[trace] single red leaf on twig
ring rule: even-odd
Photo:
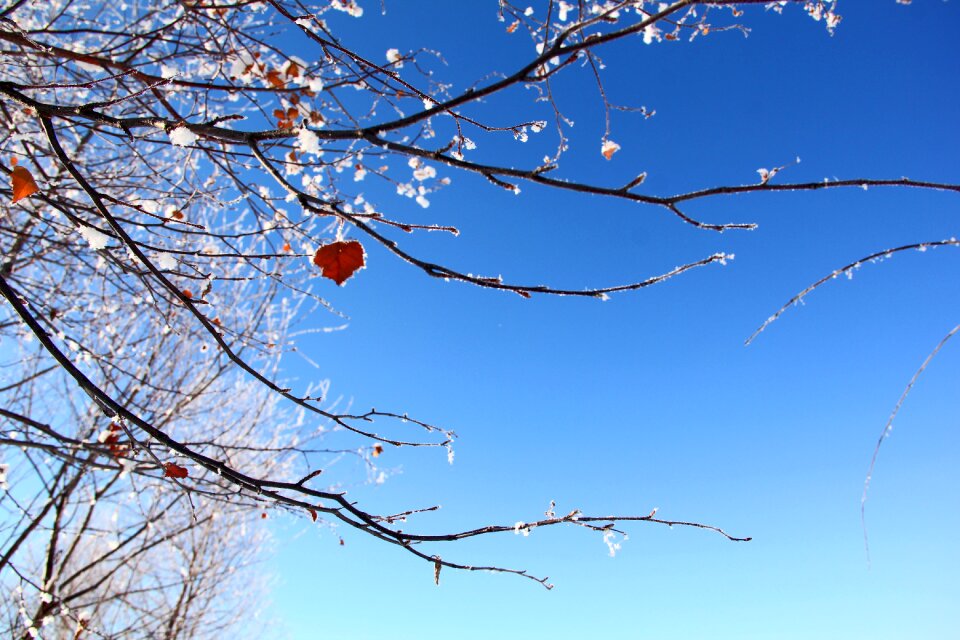
[[[178,465],[174,463],[166,463],[163,465],[164,471],[164,476],[179,479],[187,478],[189,474],[187,468]]]
[[[313,258],[314,264],[322,269],[322,275],[341,285],[357,271],[365,265],[365,256],[363,246],[358,241],[338,241],[319,247]]]
[[[37,184],[29,170],[20,166],[14,166],[11,176],[13,197],[11,202],[15,203],[39,191]]]

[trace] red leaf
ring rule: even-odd
[[[11,173],[13,195],[12,202],[15,203],[39,191],[39,189],[30,171],[23,167],[19,166],[15,166]]]
[[[356,241],[337,241],[320,247],[316,252],[313,258],[314,264],[322,269],[322,275],[333,280],[340,286],[357,271],[365,266],[365,254],[362,245]]]
[[[318,517],[316,511],[312,509],[308,509],[309,512],[313,521],[316,522]]]
[[[277,70],[271,70],[266,73],[266,78],[271,85],[276,88],[281,89],[285,88],[285,82],[281,78],[281,73]]]
[[[128,445],[119,443],[122,435],[124,434],[121,426],[115,422],[111,422],[105,431],[98,436],[98,442],[106,446],[112,456],[116,458],[124,457],[124,455],[128,449]]]
[[[164,471],[164,476],[179,479],[187,478],[189,474],[187,469],[174,463],[166,463],[163,465]]]
[[[267,517],[268,517],[266,512],[262,512],[261,515],[261,519],[267,519]]]

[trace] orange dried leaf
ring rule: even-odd
[[[174,463],[165,463],[163,466],[164,472],[164,476],[179,479],[187,478],[189,474],[187,469]]]
[[[338,241],[319,247],[313,258],[314,264],[322,269],[322,275],[341,285],[358,270],[365,266],[365,254],[362,245],[356,241]]]
[[[282,248],[282,252],[283,251],[288,253],[292,251],[292,247],[289,243],[285,243]]]
[[[616,152],[620,149],[620,145],[616,143],[611,140],[604,140],[601,149],[601,154],[609,161]]]
[[[39,189],[32,175],[28,169],[20,166],[15,166],[12,171],[11,175],[13,196],[12,202],[15,203],[39,191]]]
[[[268,82],[274,87],[279,89],[283,89],[285,87],[285,83],[281,77],[280,71],[275,70],[269,70],[265,76]]]
[[[262,512],[261,515],[261,519],[267,519],[267,517],[268,517],[266,512]]]
[[[507,34],[511,34],[515,32],[519,25],[519,20],[518,20],[509,25],[506,29]]]
[[[190,299],[194,298],[193,297],[193,293],[188,289],[184,289],[182,292],[185,298]]]
[[[300,72],[300,68],[298,64],[292,61],[291,60],[286,72],[287,77],[295,78],[299,76]]]
[[[373,457],[379,457],[383,452],[383,446],[379,444],[376,444],[373,448],[372,453]]]

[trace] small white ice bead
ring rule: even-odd
[[[185,126],[182,125],[175,128],[169,132],[169,138],[172,144],[178,146],[189,146],[193,144],[197,141],[198,137],[195,133]]]
[[[423,105],[425,110],[429,110],[436,106],[435,102],[428,98],[424,98],[423,101]]]
[[[423,208],[427,208],[431,205],[428,199],[422,195],[418,195],[416,198],[416,202]]]
[[[345,12],[353,17],[360,18],[363,14],[363,9],[357,4],[355,0],[331,0],[331,7],[336,10]]]
[[[92,249],[97,250],[104,249],[109,241],[109,236],[92,227],[85,226],[81,226],[77,229],[80,234],[88,243]]]
[[[644,43],[648,45],[660,40],[660,29],[653,24],[649,24],[644,28],[643,35],[643,39]]]
[[[431,166],[427,165],[423,165],[423,166],[416,168],[413,173],[413,177],[418,181],[423,181],[432,178],[436,177],[437,173],[435,168]]]
[[[171,254],[164,252],[157,254],[156,260],[157,264],[161,269],[168,270],[172,270],[176,269],[178,262]]]
[[[303,153],[317,155],[321,155],[320,143],[319,138],[316,133],[306,128],[301,128],[298,134],[297,147]]]
[[[615,542],[615,534],[611,531],[606,531],[603,536],[603,541],[607,546],[610,557],[614,557],[621,547],[620,543]]]

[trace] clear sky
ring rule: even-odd
[[[270,520],[277,529],[275,612],[293,638],[432,640],[507,637],[730,638],[955,638],[960,636],[960,465],[960,342],[946,346],[909,397],[879,458],[867,511],[872,557],[865,554],[858,507],[872,449],[896,400],[922,360],[960,319],[960,252],[955,248],[902,254],[821,288],[745,348],[744,339],[788,298],[832,270],[876,250],[957,236],[958,194],[900,189],[845,190],[723,198],[691,205],[689,213],[713,222],[758,222],[756,232],[699,232],[656,209],[525,186],[519,196],[444,169],[454,182],[424,210],[371,184],[368,198],[400,218],[457,225],[460,238],[427,235],[399,238],[420,255],[465,271],[572,288],[636,281],[721,250],[737,254],[728,267],[710,266],[651,289],[596,300],[517,296],[432,280],[372,245],[367,268],[340,290],[329,284],[323,294],[351,318],[348,330],[302,338],[301,349],[320,364],[319,372],[291,358],[286,372],[301,382],[320,376],[359,407],[406,411],[459,433],[453,466],[439,450],[387,450],[378,461],[392,474],[384,485],[352,486],[350,496],[384,513],[439,504],[444,508],[406,525],[427,533],[538,519],[553,499],[559,512],[646,514],[711,523],[755,541],[735,544],[709,532],[636,525],[614,559],[598,534],[571,527],[535,530],[528,538],[509,534],[434,548],[447,560],[519,567],[550,577],[554,591],[505,575],[444,571],[437,588],[430,565],[358,533],[311,526],[307,518]],[[935,0],[847,2],[838,5],[843,21],[833,37],[794,6],[779,17],[754,6],[742,17],[752,34],[716,33],[697,41],[646,45],[638,38],[601,50],[610,100],[657,110],[653,118],[616,112],[611,137],[623,147],[608,163],[599,154],[604,116],[588,73],[575,71],[557,85],[561,107],[576,123],[558,175],[618,186],[645,169],[648,193],[665,194],[713,185],[757,182],[756,169],[793,163],[775,181],[901,177],[956,183],[960,177],[959,3]],[[533,45],[498,22],[494,0],[386,0],[386,16],[376,0],[362,0],[364,18],[329,17],[346,44],[380,61],[388,48],[440,50],[448,66],[434,65],[439,78],[464,86],[493,70],[510,71],[528,58]],[[526,145],[476,134],[478,158],[531,167],[556,143],[547,130]],[[482,113],[504,123],[546,114],[519,90]],[[310,324],[337,324],[319,316]]]

